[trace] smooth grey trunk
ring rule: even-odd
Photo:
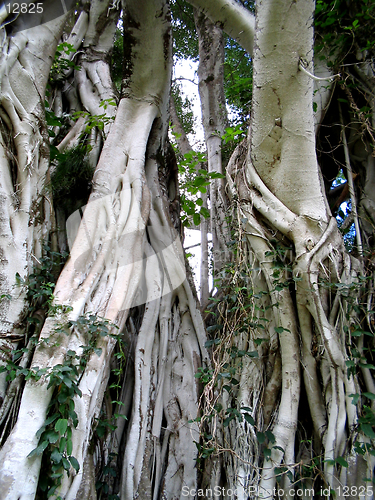
[[[0,231],[0,245],[1,259],[0,278],[1,294],[8,296],[1,299],[0,310],[0,363],[5,366],[11,358],[11,351],[16,348],[18,340],[22,339],[24,335],[19,323],[24,319],[26,305],[24,288],[17,285],[16,274],[22,280],[26,279],[33,267],[37,266],[42,253],[43,242],[48,240],[53,217],[52,201],[44,189],[44,184],[49,162],[48,138],[44,118],[44,108],[45,88],[57,43],[66,20],[65,16],[42,26],[21,31],[12,37],[5,37],[5,28],[1,29],[2,42],[0,60],[0,103],[1,131],[0,160],[0,198],[1,208]],[[6,380],[6,373],[0,373],[0,399],[4,399],[7,385]],[[44,217],[39,217],[39,213],[45,213]]]
[[[349,283],[361,270],[361,265],[354,257],[347,254],[328,205],[316,157],[313,106],[313,77],[300,69],[301,60],[312,69],[313,39],[312,25],[314,8],[314,1],[297,2],[276,0],[258,2],[254,48],[253,99],[247,161],[239,147],[228,165],[228,182],[233,202],[238,203],[239,217],[245,226],[246,245],[240,244],[240,255],[248,255],[250,269],[260,269],[261,273],[249,272],[255,290],[266,290],[274,305],[263,334],[267,336],[269,344],[258,350],[260,358],[278,350],[280,355],[270,357],[271,368],[263,369],[256,362],[241,370],[247,374],[238,388],[237,410],[242,406],[253,408],[257,429],[270,429],[276,439],[269,458],[262,462],[256,451],[256,437],[249,435],[249,426],[243,422],[228,426],[222,439],[217,433],[217,447],[230,443],[235,455],[223,459],[226,466],[229,487],[240,490],[239,498],[247,498],[245,489],[253,485],[259,486],[266,498],[273,498],[273,489],[276,484],[275,468],[284,464],[293,470],[301,381],[303,375],[315,435],[322,448],[325,478],[333,488],[350,477],[351,484],[360,484],[359,470],[372,471],[373,460],[369,455],[364,459],[345,447],[348,439],[347,428],[355,425],[358,415],[355,407],[348,405],[349,395],[359,391],[358,381],[347,376],[345,364],[348,355],[341,331],[348,327],[347,319],[340,313],[339,304],[346,299],[338,294],[331,310],[327,303],[325,290],[319,280],[328,273],[332,261],[340,283]],[[273,237],[281,246],[293,243],[293,253],[286,260],[292,268],[295,279],[296,309],[289,291],[275,288],[273,256],[275,252]],[[269,392],[263,414],[259,407],[259,395],[262,386],[268,388]],[[324,348],[321,360],[312,353],[315,335]],[[281,485],[286,489],[285,498],[290,498],[291,479],[284,474]],[[255,348],[250,335],[242,334],[236,345],[244,341],[248,349]],[[346,453],[348,470],[337,467],[335,459]],[[221,14],[200,5],[213,21],[219,22]],[[224,325],[223,342],[231,335]],[[224,408],[229,404],[225,391],[222,400]],[[218,347],[214,358],[224,354],[222,347]],[[319,371],[322,378],[322,386],[316,383]],[[326,98],[322,95],[322,107],[326,105]],[[287,279],[286,270],[279,275]],[[300,361],[299,345],[303,346]],[[275,382],[281,376],[281,386]],[[366,436],[357,437],[366,442]],[[252,383],[247,382],[251,373]]]
[[[174,182],[172,169],[167,159],[166,143],[171,65],[171,43],[168,5],[162,0],[143,4],[141,10],[134,1],[123,6],[125,34],[128,38],[129,71],[125,73],[122,97],[117,107],[107,108],[115,119],[104,128],[102,137],[105,141],[94,176],[94,187],[72,247],[69,260],[61,273],[55,288],[55,302],[73,309],[66,317],[48,317],[31,363],[49,369],[62,362],[68,349],[79,351],[85,340],[77,330],[60,338],[55,329],[59,321],[74,320],[89,311],[107,318],[123,332],[130,308],[145,303],[145,310],[138,331],[129,330],[134,354],[135,388],[130,397],[125,391],[124,398],[131,406],[127,429],[120,425],[117,439],[126,443],[119,489],[123,498],[133,498],[146,489],[152,499],[161,494],[167,499],[179,495],[183,484],[196,485],[195,459],[197,451],[194,441],[199,437],[198,425],[189,423],[197,414],[198,386],[194,374],[206,358],[204,326],[187,280],[179,235],[173,226],[171,209],[177,201],[176,189],[170,200],[168,177]],[[45,390],[49,379],[43,378],[36,382],[27,381],[23,390],[18,420],[1,451],[2,463],[7,464],[1,471],[2,496],[7,499],[35,497],[42,458],[30,459],[26,457],[37,444],[36,433],[45,420],[52,389]],[[111,355],[116,342],[107,336],[98,342],[103,354],[91,356],[80,380],[81,397],[74,401],[79,423],[73,431],[73,453],[80,465],[80,471],[65,477],[57,492],[64,498],[74,499],[95,491],[95,464],[91,450],[93,433],[100,412],[110,372]],[[82,39],[81,71],[74,75],[75,93],[70,92],[69,103],[95,114],[101,113],[100,102],[114,96],[108,69],[104,60],[112,43],[116,14],[108,11],[108,5],[91,3],[88,22],[78,21],[75,31]],[[83,124],[72,125],[68,140],[60,145],[61,150],[79,142]],[[162,170],[165,176],[162,183],[159,174]],[[165,432],[163,418],[168,422]]]
[[[227,125],[227,117],[224,90],[224,39],[222,30],[218,28],[203,14],[195,10],[194,14],[199,44],[199,51],[198,82],[202,114],[202,120],[207,150],[207,156],[208,172],[223,175],[223,170],[221,151],[221,139]],[[229,239],[228,221],[225,219],[228,205],[223,178],[211,179],[209,188],[210,230],[212,235],[213,257],[214,277],[218,274],[226,262],[230,262],[227,244]]]

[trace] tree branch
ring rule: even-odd
[[[252,54],[253,48],[253,43],[255,31],[255,16],[247,9],[233,0],[187,0],[191,5],[198,9],[230,36],[236,40],[249,54]]]
[[[346,137],[341,107],[339,102],[339,109],[342,132],[343,147],[344,146],[345,159],[350,197],[352,202],[352,212],[353,214],[356,233],[356,237],[358,250],[360,256],[364,255],[363,254],[363,249],[360,230],[357,211],[357,205],[355,193],[354,188],[353,176],[353,172],[351,167],[349,150]]]

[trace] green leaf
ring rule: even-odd
[[[246,413],[243,414],[243,415],[245,419],[250,425],[254,426],[255,424],[255,422],[253,418],[250,414]]]
[[[76,471],[77,472],[79,471],[80,467],[78,460],[73,456],[69,456],[69,460],[72,466]]]
[[[121,418],[125,420],[128,420],[127,416],[122,414],[114,413],[114,417],[117,419]]]
[[[16,282],[17,286],[20,286],[25,284],[25,282],[21,277],[19,273],[17,272],[15,276],[16,278]]]
[[[267,461],[268,460],[271,458],[271,450],[267,448],[266,447],[263,451],[264,453],[264,455]]]
[[[355,394],[350,394],[349,397],[353,398],[352,400],[352,404],[355,405],[357,405],[358,401],[360,397],[361,396],[357,393]]]
[[[63,381],[65,385],[69,388],[73,387],[72,386],[72,380],[68,377],[63,377]]]
[[[66,419],[60,419],[56,422],[55,426],[55,430],[61,434],[59,435],[64,435],[67,429],[68,425],[68,420]]]
[[[66,450],[68,455],[71,455],[73,448],[73,446],[72,439],[69,439],[68,437],[66,445]]]
[[[62,453],[65,451],[65,446],[66,448],[67,441],[65,437],[62,437],[59,444],[59,452]]]
[[[275,327],[275,332],[279,334],[280,334],[285,331],[290,332],[290,330],[284,328],[280,326],[281,327]]]
[[[375,400],[375,394],[368,392],[364,392],[363,395],[364,396],[372,400]]]
[[[49,444],[50,443],[46,440],[45,440],[36,448],[31,451],[27,457],[28,458],[30,458],[36,455],[41,455],[47,447]]]
[[[280,483],[282,478],[282,476],[285,472],[285,470],[284,468],[280,468],[276,467],[275,470],[276,479],[277,483]]]
[[[213,179],[226,178],[226,175],[222,174],[218,172],[209,172],[208,175],[209,178]]]
[[[47,498],[49,498],[54,495],[55,492],[58,486],[56,485],[52,486],[48,491],[47,494]]]
[[[67,471],[71,470],[70,469],[70,464],[68,460],[64,457],[62,458],[62,462],[63,468]]]
[[[258,339],[254,339],[254,343],[257,345],[261,345],[263,342],[267,342],[269,340],[266,338],[256,338]]]
[[[200,214],[198,213],[194,213],[193,217],[193,221],[196,226],[198,226],[200,223]]]
[[[58,417],[58,416],[56,413],[55,415],[51,415],[53,416],[48,418],[47,419],[39,430],[38,430],[36,434],[35,434],[37,438],[41,438],[40,437],[44,431],[47,426],[48,425],[55,421]]]
[[[221,330],[223,329],[223,325],[221,324],[214,324],[216,325],[212,325],[208,327],[207,328],[207,332],[210,333],[215,332],[217,330]]]
[[[339,464],[343,467],[347,468],[348,467],[348,463],[347,462],[342,456],[336,458],[336,462]]]
[[[266,432],[265,430],[265,434],[269,441],[273,444],[274,444],[276,440],[275,441],[275,437],[274,435],[271,431],[267,430]]]
[[[375,439],[375,433],[371,425],[369,424],[361,424],[360,427],[362,431],[364,434],[372,439]]]
[[[78,417],[75,411],[68,411],[69,415],[73,422],[74,427],[76,428],[78,424]],[[69,439],[69,434],[68,437]]]
[[[225,419],[223,423],[223,426],[226,427],[229,425],[230,421],[234,419],[234,416],[232,415],[226,418]]]
[[[55,432],[54,430],[50,429],[51,430],[46,431],[43,437],[43,438],[48,440],[49,442],[53,444],[57,442],[59,438],[59,433]]]
[[[52,461],[56,463],[60,463],[62,460],[62,455],[58,450],[56,447],[52,452],[50,456]]]
[[[257,435],[257,439],[260,444],[263,444],[264,443],[266,438],[264,433],[262,432],[257,432],[256,435]]]
[[[205,348],[209,348],[213,346],[214,345],[219,345],[221,343],[221,339],[216,338],[216,339],[209,340],[205,342]]]
[[[204,207],[203,206],[200,210],[200,215],[201,215],[206,219],[210,217],[210,213],[208,209]]]
[[[359,367],[369,369],[375,369],[375,365],[374,364],[366,363],[359,362],[358,365]]]

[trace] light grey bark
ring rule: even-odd
[[[104,316],[123,330],[131,307],[146,303],[138,332],[133,332],[135,383],[129,424],[117,438],[126,442],[119,493],[125,498],[134,498],[146,489],[154,499],[160,494],[167,498],[179,496],[183,485],[196,486],[195,458],[197,451],[194,442],[199,436],[197,423],[189,423],[197,414],[198,386],[194,374],[206,356],[204,326],[187,280],[179,235],[172,225],[169,202],[175,203],[176,199],[170,200],[158,174],[171,175],[166,158],[166,142],[171,64],[169,10],[165,1],[143,3],[141,10],[135,2],[126,2],[124,9],[131,61],[124,83],[123,97],[119,104],[114,123],[110,128],[95,172],[94,187],[73,245],[69,259],[58,280],[55,291],[55,303],[72,306],[72,310],[66,318],[49,317],[45,323],[31,364],[50,368],[62,362],[68,349],[78,351],[85,340],[77,330],[61,337],[55,331],[56,322],[71,320],[88,311]],[[28,381],[24,388],[17,422],[1,450],[2,463],[7,464],[0,472],[3,498],[34,498],[37,487],[41,458],[28,459],[27,455],[37,444],[36,432],[45,420],[52,389],[47,390],[48,379],[43,378],[36,382]],[[91,356],[80,380],[81,397],[74,402],[80,425],[73,432],[73,454],[81,465],[80,472],[66,477],[58,491],[62,497],[73,499],[93,491],[95,478],[93,457],[90,448],[93,430],[100,411],[110,371],[110,361],[115,342],[107,337],[98,342],[103,354]],[[83,61],[84,73],[77,95],[87,109],[95,114],[100,98],[108,97],[106,73],[96,71],[101,65],[100,61]],[[86,53],[90,51],[90,36],[85,35]],[[93,91],[94,99],[85,93],[87,83]],[[97,23],[96,14],[92,14],[94,19],[88,23],[89,28]],[[91,14],[97,6],[104,13],[103,5],[91,5]],[[93,43],[101,44],[101,40],[92,35]],[[108,49],[107,42],[103,43],[103,53]],[[167,423],[167,430],[163,428],[163,417]]]
[[[45,88],[55,49],[66,19],[65,16],[43,26],[19,32],[11,38],[5,36],[5,28],[1,29],[3,42],[1,46],[0,75],[1,156],[0,161],[1,217],[0,228],[1,268],[0,275],[1,293],[11,295],[11,300],[6,299],[1,301],[0,310],[0,329],[1,333],[0,346],[2,364],[8,361],[18,339],[24,335],[16,325],[22,320],[25,306],[25,294],[22,287],[16,287],[16,273],[24,280],[33,267],[37,264],[42,252],[42,242],[48,239],[51,226],[52,208],[51,201],[43,190],[49,160],[48,140],[44,123],[44,108]],[[1,373],[0,378],[0,397],[4,398],[6,385],[5,381],[6,373]],[[38,215],[41,210],[46,215],[43,221]]]
[[[188,0],[190,4],[199,10],[220,28],[233,38],[250,54],[253,52],[253,46],[255,30],[255,16],[238,2],[234,0]]]
[[[203,14],[196,10],[194,14],[199,43],[199,64],[198,68],[199,90],[202,114],[202,120],[207,150],[207,164],[209,173],[223,174],[223,168],[221,154],[221,138],[224,133],[227,123],[227,117],[224,90],[224,40],[222,30],[218,28]],[[230,260],[227,244],[229,240],[229,234],[228,223],[225,219],[228,205],[225,187],[224,178],[211,179],[209,190],[210,216],[210,231],[212,235],[214,276],[220,272],[224,264]]]
[[[245,223],[246,245],[240,245],[241,252],[250,256],[251,267],[262,271],[251,276],[255,290],[267,290],[274,305],[265,333],[271,346],[276,340],[281,358],[281,369],[274,357],[273,368],[276,377],[281,376],[280,396],[270,396],[264,419],[276,439],[269,459],[261,463],[256,452],[256,437],[241,440],[249,426],[245,423],[229,425],[222,439],[218,433],[217,441],[219,448],[225,444],[234,450],[234,457],[227,458],[228,486],[241,491],[239,498],[246,498],[246,488],[257,484],[266,498],[274,498],[275,468],[285,464],[293,472],[296,459],[294,454],[301,380],[303,376],[317,443],[321,443],[325,461],[324,470],[326,480],[333,488],[348,480],[359,485],[358,471],[367,467],[368,475],[373,466],[373,458],[366,456],[367,466],[361,457],[345,447],[348,439],[347,428],[353,429],[358,417],[357,410],[348,404],[349,395],[359,391],[356,379],[347,377],[345,362],[348,356],[341,332],[349,326],[337,305],[346,299],[339,294],[331,311],[324,288],[319,282],[320,276],[330,272],[332,261],[340,282],[347,285],[361,269],[360,263],[346,253],[334,219],[329,210],[316,157],[313,109],[313,78],[300,69],[301,60],[312,60],[313,48],[312,24],[314,1],[296,2],[277,0],[258,2],[254,58],[254,82],[248,157],[244,165],[242,152],[235,153],[228,170],[228,181],[234,202],[239,199],[239,216]],[[275,289],[272,255],[275,251],[270,238],[278,239],[281,245],[293,242],[294,249],[290,261],[296,281],[296,309],[288,289]],[[253,384],[241,384],[238,390],[237,410],[242,406],[259,409],[254,400],[262,385],[271,389],[275,378],[252,365]],[[341,472],[334,461],[347,452],[349,469]],[[323,348],[321,361],[312,354],[314,335]],[[285,498],[289,498],[290,479],[284,473],[281,485],[286,489]],[[257,429],[262,429],[263,416],[253,413]],[[322,388],[316,383],[318,369],[323,379]],[[223,343],[231,335],[224,324]],[[249,351],[253,347],[249,333],[246,340]],[[229,406],[228,396],[222,396],[224,408]],[[221,15],[210,12],[214,23]],[[251,472],[253,467],[260,471],[256,478]],[[303,346],[299,361],[299,344]],[[217,356],[224,351],[217,347]],[[269,401],[275,406],[271,411]],[[258,350],[260,356],[265,352]]]

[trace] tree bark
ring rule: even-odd
[[[179,495],[183,484],[196,485],[194,461],[197,452],[192,436],[199,436],[197,423],[190,424],[197,412],[198,386],[194,374],[206,356],[204,327],[186,277],[180,238],[172,224],[170,211],[176,200],[168,198],[168,176],[173,177],[166,153],[171,56],[169,12],[166,2],[146,2],[140,10],[134,1],[124,4],[124,25],[129,61],[124,77],[122,94],[113,125],[107,129],[108,135],[95,172],[93,189],[67,263],[55,286],[55,303],[73,308],[69,315],[46,319],[31,366],[43,366],[50,371],[63,362],[67,351],[81,352],[79,346],[86,343],[81,333],[74,329],[66,335],[57,332],[56,325],[61,321],[73,321],[89,311],[107,318],[123,332],[130,308],[146,303],[139,317],[140,329],[131,339],[134,350],[135,387],[129,424],[116,439],[126,442],[119,488],[122,497],[133,498],[147,490],[154,499],[160,494],[168,499]],[[35,498],[42,457],[31,459],[27,456],[38,444],[36,433],[45,421],[53,389],[47,389],[48,375],[37,381],[26,381],[17,422],[1,450],[1,458],[6,465],[0,473],[3,498]],[[110,361],[115,342],[110,336],[97,343],[102,353],[90,356],[78,383],[83,396],[74,401],[79,423],[73,431],[73,453],[80,465],[80,471],[65,478],[58,490],[60,496],[72,499],[94,489],[95,473],[90,445],[110,373]],[[105,73],[100,70],[101,59],[83,59],[77,91],[84,107],[94,114],[98,113],[97,102],[113,95]],[[84,40],[87,55],[95,42],[95,54],[108,50],[108,37],[105,29],[96,36],[95,28],[106,9],[100,4],[90,6],[91,17]],[[93,93],[87,93],[87,85],[91,86]]]
[[[195,21],[199,43],[199,64],[198,68],[199,90],[202,113],[202,120],[207,150],[207,156],[208,172],[223,175],[223,168],[221,154],[221,138],[224,133],[227,123],[226,109],[224,91],[224,40],[222,31],[213,24],[209,19],[195,10]],[[228,225],[225,219],[228,205],[223,178],[211,179],[209,190],[210,214],[210,231],[212,235],[214,275],[216,277],[226,263],[230,261],[228,247],[229,235]]]

